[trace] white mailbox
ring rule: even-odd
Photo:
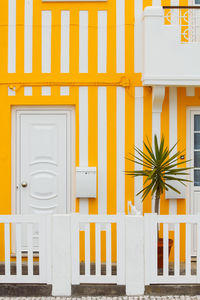
[[[96,198],[96,167],[77,167],[76,170],[76,197],[79,198]]]

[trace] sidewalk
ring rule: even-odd
[[[187,295],[189,296],[154,296],[136,296],[126,297],[128,296],[120,297],[76,297],[78,298],[72,297],[0,297],[0,300],[200,300],[200,296],[191,296]]]

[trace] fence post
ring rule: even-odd
[[[143,220],[143,216],[132,216],[130,215],[125,217],[126,223],[126,240],[125,244],[126,248],[126,256],[125,254],[126,260],[126,295],[144,295],[144,235]]]
[[[71,244],[70,231],[70,215],[53,215],[53,241],[52,245],[53,259],[53,266],[52,270],[53,274],[52,283],[53,286],[52,293],[53,296],[71,296],[71,253],[70,248]]]

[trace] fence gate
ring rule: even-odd
[[[1,215],[0,218],[1,244],[1,248],[4,249],[4,256],[1,260],[0,273],[0,283],[51,283],[51,261],[50,248],[51,250],[50,241],[50,233],[47,229],[50,225],[51,220],[49,216],[39,215],[30,216],[26,215]],[[37,251],[34,251],[34,241],[36,238],[38,242]],[[26,239],[26,248],[23,247],[23,242],[24,236]],[[37,227],[37,237],[34,233]]]
[[[200,283],[200,216],[196,215],[167,215],[145,214],[145,225],[144,229],[145,235],[145,285],[154,284],[176,284],[183,283],[187,284],[192,283]],[[163,236],[163,267],[161,262],[158,267],[158,238],[157,227],[159,230],[159,236]],[[197,257],[192,257],[191,253],[192,235],[195,231],[195,237],[197,244]],[[169,255],[169,238],[174,240],[170,256]]]
[[[76,285],[82,283],[109,283],[121,285],[125,285],[125,224],[124,215],[87,215],[73,214],[71,218],[71,235],[72,243],[71,241],[72,264],[72,284]],[[92,248],[94,253],[94,258],[92,258],[91,254]],[[105,258],[102,254],[103,249],[105,249]],[[84,243],[79,243],[81,238]],[[81,249],[83,244],[84,249]],[[80,254],[84,257],[83,259]]]

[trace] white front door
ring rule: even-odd
[[[16,187],[15,198],[15,213],[24,214],[63,214],[70,211],[71,193],[71,172],[72,168],[71,142],[71,115],[70,111],[41,109],[39,109],[17,111],[16,116],[15,127],[15,170],[14,179]]]

